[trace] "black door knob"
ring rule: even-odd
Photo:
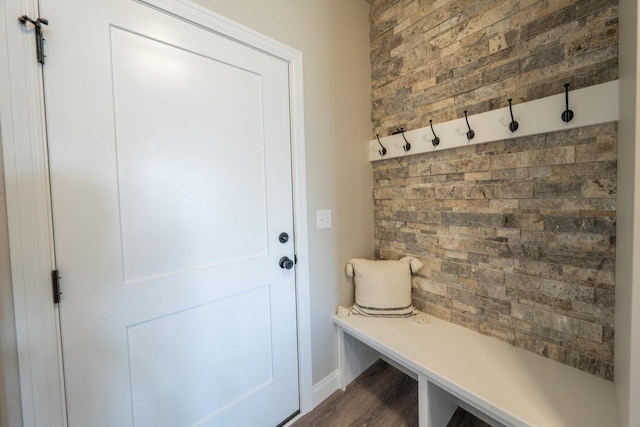
[[[284,232],[279,235],[279,239],[280,243],[287,243],[289,239],[289,237],[288,233]]]
[[[289,270],[293,268],[294,264],[293,260],[285,256],[279,260],[279,265],[282,269],[286,269]]]

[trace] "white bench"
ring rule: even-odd
[[[374,318],[353,315],[345,318],[333,317],[339,333],[341,389],[346,389],[348,366],[358,365],[351,337],[369,346],[385,358],[417,377],[419,385],[419,427],[444,427],[458,405],[474,408],[490,417],[493,425],[551,427],[559,426],[586,427],[611,427],[618,426],[614,387],[613,383],[451,323],[429,316],[429,323],[424,325],[414,323],[411,318],[396,319]]]

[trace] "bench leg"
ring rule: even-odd
[[[429,381],[426,376],[420,374],[418,381],[419,427],[446,427],[453,414],[456,410],[458,406],[458,402],[456,398],[444,390]]]
[[[337,326],[338,339],[339,375],[339,387],[344,391],[349,383],[361,374],[380,358],[380,353],[356,338],[350,335],[341,328]]]
[[[343,329],[337,326],[338,340],[338,362],[339,386],[342,391],[346,391],[347,383],[347,375],[346,370],[347,364],[346,345],[345,338],[346,340],[346,335]]]

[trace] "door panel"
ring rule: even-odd
[[[243,397],[256,393],[273,381],[269,288],[263,287],[232,298],[220,300],[185,310],[129,327],[128,335],[134,418],[136,424],[154,426],[170,426],[191,425]],[[238,307],[253,307],[252,311],[239,310]],[[183,399],[174,399],[177,392]],[[244,340],[238,341],[236,336],[243,336]]]
[[[48,55],[45,78],[56,259],[62,275],[63,300],[59,305],[69,426],[274,426],[298,410],[298,368],[294,270],[283,270],[277,265],[281,256],[293,257],[294,242],[279,244],[278,235],[293,229],[289,120],[288,63],[136,2],[123,0],[42,0],[42,12],[52,23],[47,42]]]
[[[262,80],[261,75],[153,40],[112,27],[111,35],[114,96],[115,126],[125,282],[137,281],[147,277],[244,258],[265,255],[267,251],[267,233]],[[185,124],[176,128],[176,121]]]

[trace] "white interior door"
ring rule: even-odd
[[[281,244],[279,233],[293,234],[288,76],[288,63],[133,0],[42,0],[42,15],[49,19],[45,79],[56,256],[62,279],[61,330],[69,426],[273,426],[299,410],[294,271],[279,267],[280,257],[294,258],[293,239]]]

